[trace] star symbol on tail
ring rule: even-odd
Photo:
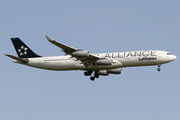
[[[20,48],[19,50],[18,48],[18,51],[20,55],[20,56],[25,55],[27,55],[27,52],[28,48],[27,48],[22,45]]]

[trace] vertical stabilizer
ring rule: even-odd
[[[42,56],[40,56],[35,53],[22,41],[18,38],[11,38],[13,44],[17,53],[20,58],[29,58],[40,57]]]

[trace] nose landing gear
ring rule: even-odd
[[[159,63],[157,70],[157,71],[161,71],[160,66],[162,65],[160,64]]]

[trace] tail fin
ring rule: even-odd
[[[17,53],[20,58],[29,58],[40,57],[42,57],[36,54],[23,42],[18,38],[11,38],[13,44]]]

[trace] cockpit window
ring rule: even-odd
[[[167,55],[173,55],[171,53],[167,53]]]

